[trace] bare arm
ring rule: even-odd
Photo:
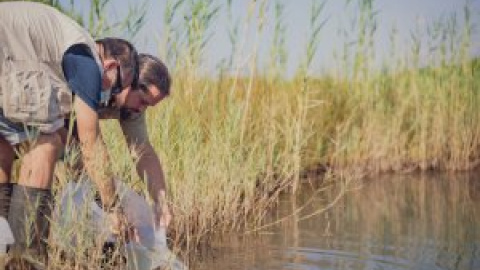
[[[102,201],[106,206],[110,206],[114,203],[115,197],[115,188],[110,165],[110,159],[106,148],[100,133],[99,121],[98,114],[91,108],[80,98],[75,98],[74,103],[78,128],[78,132],[81,148],[83,160],[87,172],[93,181],[98,187]]]
[[[140,155],[136,167],[139,176],[146,180],[150,197],[151,197],[154,203],[154,209],[156,217],[155,220],[157,226],[167,227],[170,224],[171,216],[166,199],[166,186],[164,173],[158,156],[149,142],[147,142],[140,146],[137,151],[140,150]],[[135,149],[135,145],[131,145],[131,149]]]
[[[161,203],[165,198],[165,194],[166,186],[163,172],[160,161],[158,157],[154,151],[150,143],[146,143],[140,147],[140,156],[136,166],[138,174],[147,181],[150,196],[155,203]]]
[[[147,181],[147,185],[150,197],[151,197],[154,203],[154,210],[156,226],[168,227],[172,217],[166,200],[166,185],[164,172],[163,172],[160,160],[149,140],[147,130],[145,115],[143,112],[142,114],[127,120],[121,120],[120,123],[129,148],[138,158],[136,165],[137,173],[142,179]]]

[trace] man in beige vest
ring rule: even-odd
[[[125,40],[115,39],[105,39],[95,42],[87,32],[71,19],[54,9],[43,4],[27,2],[1,2],[0,7],[0,218],[8,218],[16,243],[9,249],[14,256],[19,254],[24,258],[31,256],[46,260],[46,239],[49,227],[48,220],[50,215],[52,175],[57,157],[64,145],[61,134],[65,120],[73,112],[75,116],[84,165],[90,177],[98,187],[104,209],[110,211],[113,219],[118,221],[122,216],[115,211],[118,200],[116,193],[108,155],[99,130],[99,111],[102,92],[111,92],[116,106],[133,111],[140,111],[146,106],[152,106],[160,101],[161,97],[151,95],[147,97],[140,91],[135,91],[138,77],[138,56],[132,45]],[[18,180],[16,185],[12,185],[11,177],[12,165],[17,151],[20,151],[23,157]]]

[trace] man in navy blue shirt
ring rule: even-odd
[[[149,140],[145,115],[145,109],[158,103],[170,94],[171,78],[168,69],[162,61],[154,56],[146,54],[139,54],[139,81],[137,89],[128,89],[129,97],[127,103],[120,107],[116,105],[115,98],[110,94],[103,92],[98,107],[99,119],[115,119],[119,122],[129,148],[136,160],[136,168],[139,176],[146,181],[149,193],[153,203],[153,210],[156,228],[167,227],[172,217],[166,201],[166,187],[165,176],[158,156]],[[74,93],[76,86],[88,78],[89,65],[93,66],[92,59],[83,51],[76,48],[67,53],[64,59],[64,71]],[[95,86],[91,81],[78,89],[86,101],[95,96]],[[77,128],[74,124],[72,132],[73,137],[77,139]],[[68,130],[71,123],[70,119],[67,119],[65,124]]]

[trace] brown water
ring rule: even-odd
[[[337,270],[398,269],[432,270],[443,269],[480,269],[480,173],[472,173],[468,175],[441,175],[391,176],[350,184],[350,191],[331,208],[322,213],[306,219],[301,218],[322,208],[338,194],[339,186],[323,192],[315,192],[313,187],[305,185],[301,194],[295,198],[286,195],[281,198],[278,208],[269,220],[273,221],[289,215],[284,221],[261,230],[258,234],[246,236],[232,236],[214,243],[214,247],[207,254],[203,254],[194,265],[192,269],[256,269],[260,270],[273,269],[333,269]],[[300,212],[293,211],[308,202],[312,202]]]

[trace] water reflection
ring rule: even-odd
[[[322,214],[303,220],[302,217],[322,207],[336,196],[338,191],[334,188],[316,195],[312,201],[313,188],[304,187],[305,191],[298,198],[283,197],[272,221],[288,215],[292,216],[280,224],[268,228],[257,235],[247,237],[231,236],[217,242],[211,254],[197,263],[194,269],[349,269],[356,270],[379,269],[480,269],[480,174],[451,175],[388,176],[360,183],[332,208]],[[292,211],[309,201],[313,202],[301,212]]]

